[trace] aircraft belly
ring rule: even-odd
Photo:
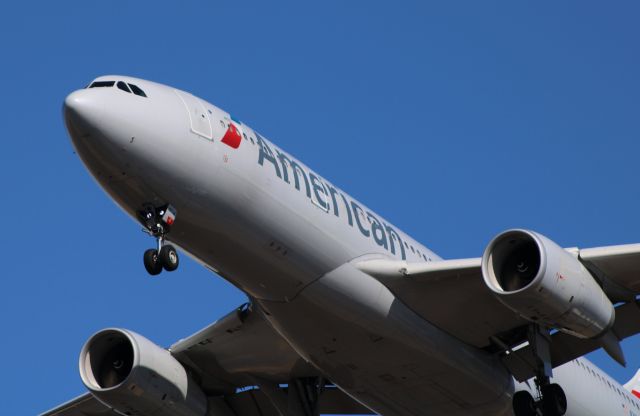
[[[326,275],[302,291],[298,297],[288,303],[262,301],[258,302],[275,328],[300,354],[323,372],[326,376],[349,394],[382,415],[429,415],[454,414],[493,415],[508,414],[513,386],[511,378],[501,365],[490,356],[467,346],[439,330],[416,315],[402,304],[376,280],[361,276],[347,264]]]
[[[347,250],[336,247],[318,250],[323,247],[331,247],[326,236],[318,236],[313,225],[281,201],[256,191],[247,182],[230,171],[221,170],[218,174],[219,186],[210,189],[208,193],[217,195],[224,194],[230,197],[225,199],[200,197],[198,206],[192,203],[178,209],[178,218],[169,236],[171,240],[252,297],[260,299],[279,300],[291,299],[304,287],[344,260]]]

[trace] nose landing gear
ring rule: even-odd
[[[144,266],[148,273],[153,276],[160,274],[163,269],[169,272],[176,270],[179,264],[179,257],[175,248],[171,245],[165,243],[166,237],[172,224],[174,223],[176,216],[176,210],[170,205],[156,209],[153,205],[148,205],[140,212],[140,216],[148,234],[156,238],[157,242],[157,248],[152,248],[145,251],[143,257]]]
[[[154,248],[146,250],[144,253],[143,258],[145,268],[150,275],[159,275],[163,269],[169,272],[176,270],[179,264],[179,259],[177,251],[172,245],[168,244],[164,245],[162,237],[158,237],[158,242],[159,250]]]

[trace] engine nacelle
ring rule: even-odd
[[[123,414],[146,416],[205,416],[207,409],[207,399],[199,387],[189,376],[185,369],[169,352],[136,333],[120,329],[105,329],[92,336],[83,347],[79,359],[80,372],[83,383],[98,399]]]
[[[485,283],[502,303],[529,321],[551,327],[581,338],[594,338],[600,336],[613,326],[615,315],[615,310],[611,302],[590,273],[574,255],[542,235],[526,230],[509,230],[494,238],[485,250],[482,260],[482,272]]]

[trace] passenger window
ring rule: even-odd
[[[136,95],[143,97],[147,97],[147,96],[144,91],[137,86],[133,84],[128,84],[128,85],[133,93]]]
[[[128,93],[131,93],[130,89],[127,86],[124,82],[120,81],[116,84],[119,89],[124,91]]]
[[[115,81],[94,81],[89,87],[89,88],[104,87],[113,87],[115,83]]]

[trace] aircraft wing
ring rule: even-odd
[[[380,280],[400,299],[417,313],[443,330],[467,343],[491,352],[502,353],[505,364],[516,378],[521,381],[534,376],[533,357],[529,347],[520,348],[513,354],[505,353],[505,347],[512,349],[526,341],[527,321],[500,302],[484,283],[481,268],[481,258],[474,258],[422,263],[415,263],[385,259],[369,259],[355,262],[356,267]],[[618,302],[613,332],[620,340],[640,332],[640,305],[635,299],[640,290],[640,244],[580,249],[579,259],[602,285],[605,292],[613,302]],[[552,365],[556,367],[601,347],[598,341],[581,339],[561,332],[552,335],[551,351]]]
[[[89,393],[87,393],[40,415],[43,416],[119,416],[119,414],[97,400]]]
[[[303,360],[253,307],[246,304],[202,330],[170,347],[169,351],[186,368],[198,378],[209,402],[209,413],[224,416],[281,416],[278,407],[286,406],[291,390],[296,394],[315,394],[308,388],[312,385],[317,385],[317,406],[322,414],[371,414],[372,412],[335,387],[314,368]],[[45,416],[115,416],[119,414],[95,398],[90,392],[40,415]]]
[[[614,300],[621,301],[628,301],[635,299],[635,295],[640,292],[640,244],[623,245],[584,249],[579,251],[580,258],[587,268],[603,283],[605,292]]]
[[[211,398],[211,409],[219,408],[219,414],[212,410],[208,413],[223,416],[282,416],[267,396],[259,389],[252,389],[226,396]],[[110,408],[98,400],[89,392],[54,409],[40,415],[41,416],[121,416],[121,414]],[[363,415],[372,414],[370,410],[355,401],[335,387],[327,387],[319,400],[319,414]],[[225,412],[225,408],[216,407],[221,401],[228,406],[229,412]]]

